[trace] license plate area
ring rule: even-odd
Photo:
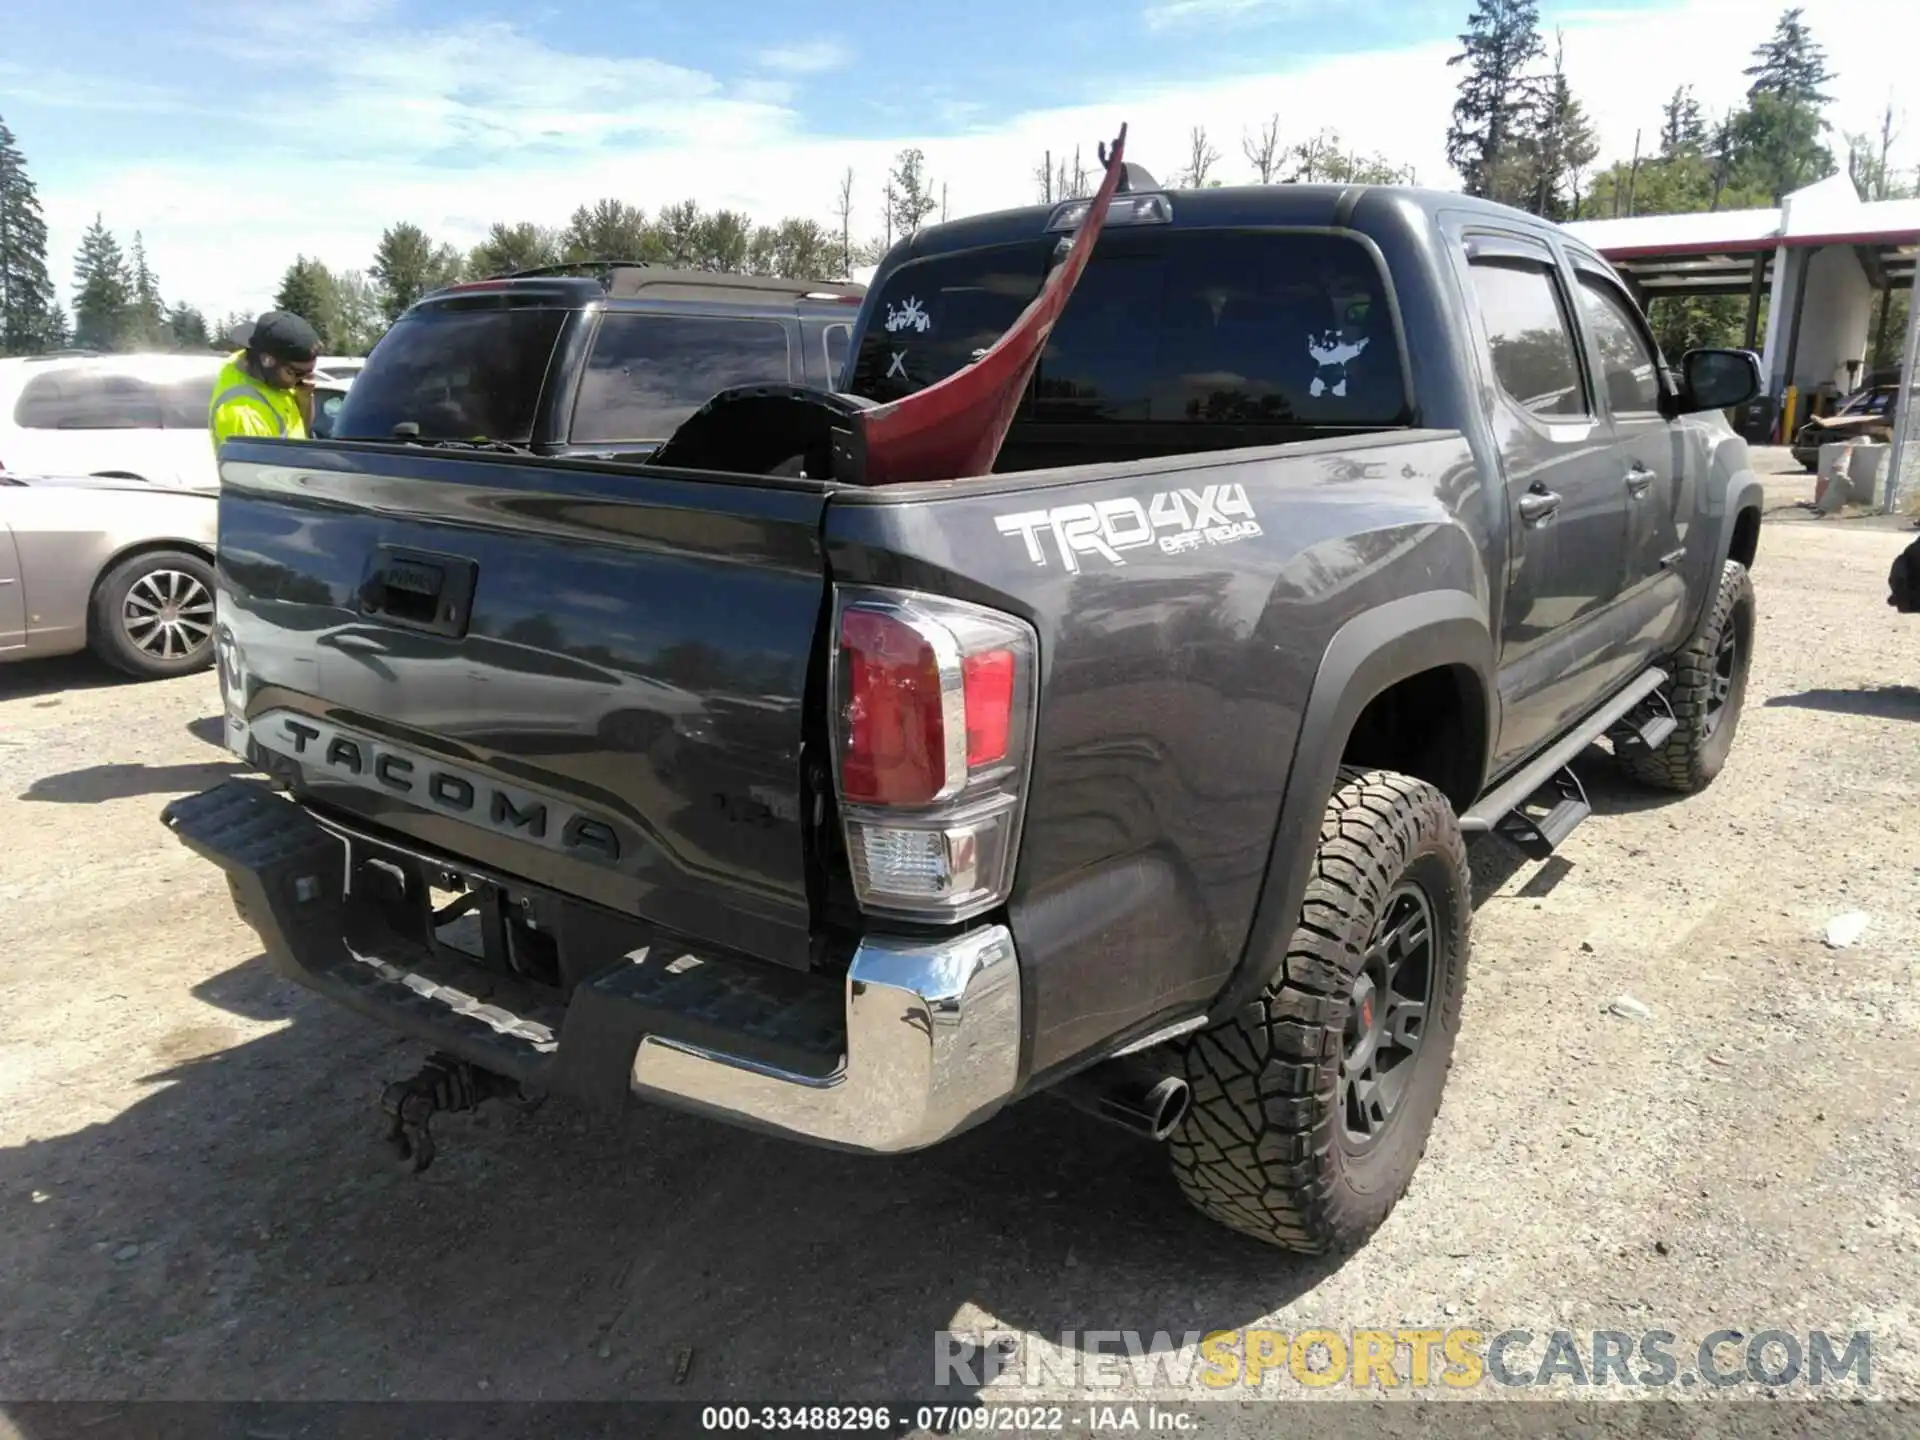
[[[345,835],[348,850],[344,917],[348,939],[376,947],[389,938],[430,952],[437,961],[462,963],[566,995],[587,974],[605,967],[620,952],[594,944],[563,945],[568,926],[569,912],[578,905],[552,893],[378,844],[356,835]]]

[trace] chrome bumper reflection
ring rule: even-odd
[[[930,1145],[991,1114],[1011,1094],[1017,1081],[1020,1038],[1020,985],[1013,939],[1005,926],[993,926],[942,942],[869,939],[858,948],[846,978],[847,1047],[840,1071],[824,1079],[787,1072],[654,1035],[643,1038],[634,1057],[630,1086],[634,1095],[816,1143],[872,1152],[904,1152]]]

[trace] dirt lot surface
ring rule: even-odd
[[[217,874],[161,831],[160,806],[239,769],[217,745],[215,678],[121,685],[82,661],[0,669],[0,931],[9,938],[0,991],[0,1398],[871,1398],[928,1393],[938,1329],[1201,1331],[1241,1325],[1673,1330],[1686,1347],[1715,1329],[1872,1331],[1874,1394],[1920,1396],[1913,1309],[1920,1301],[1920,1022],[1920,623],[1885,606],[1885,572],[1910,531],[1773,514],[1760,543],[1758,656],[1733,760],[1706,794],[1653,798],[1589,764],[1597,814],[1544,866],[1490,840],[1475,847],[1479,905],[1462,1043],[1432,1146],[1410,1193],[1372,1244],[1338,1267],[1304,1263],[1227,1235],[1186,1212],[1153,1149],[1037,1101],[938,1151],[891,1162],[828,1155],[654,1109],[610,1120],[545,1109],[442,1119],[440,1160],[419,1179],[397,1174],[376,1139],[377,1085],[412,1072],[417,1050],[267,973]],[[1848,949],[1822,943],[1828,920],[1855,909],[1870,919]],[[1623,995],[1645,1006],[1645,1019],[1608,1010]]]

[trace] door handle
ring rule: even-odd
[[[1557,493],[1537,487],[1523,494],[1518,502],[1520,514],[1524,523],[1535,524],[1542,522],[1557,510],[1561,502],[1561,496]]]
[[[1656,477],[1655,472],[1636,462],[1627,472],[1626,483],[1631,494],[1636,497],[1646,494]]]

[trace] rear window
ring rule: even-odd
[[[170,382],[159,388],[162,424],[169,429],[207,429],[210,422],[210,408],[215,375],[209,374],[204,377]]]
[[[335,438],[391,440],[396,426],[412,422],[424,440],[495,440],[521,443],[531,439],[537,405],[554,346],[568,311],[550,308],[429,308],[406,315],[383,336],[353,384],[335,422]]]
[[[1379,428],[1399,423],[1405,410],[1404,379],[1384,282],[1371,251],[1345,236],[1198,231],[1108,232],[1049,338],[1020,418],[1029,425],[1232,426]],[[995,342],[1037,292],[1060,247],[1060,236],[935,258],[903,266],[889,277],[862,338],[850,389],[880,402],[896,399],[952,374]]]
[[[850,348],[851,326],[847,324],[837,324],[825,328],[823,339],[829,387],[834,388],[842,384],[844,371]]]
[[[603,316],[575,407],[571,439],[576,444],[662,440],[671,435],[681,422],[719,391],[736,385],[790,380],[789,338],[779,321],[615,312]]]
[[[162,424],[162,394],[155,386],[130,376],[72,369],[46,371],[27,382],[16,403],[13,422],[23,428],[77,430],[124,429],[159,429]],[[207,397],[203,397],[199,424],[205,426]]]

